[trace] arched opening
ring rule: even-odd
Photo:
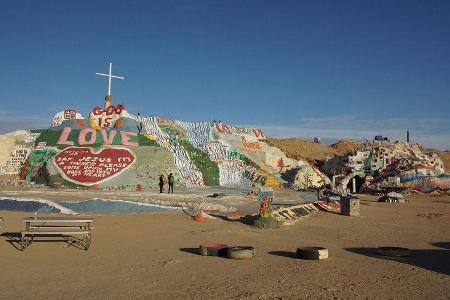
[[[356,192],[359,192],[360,189],[363,184],[364,184],[365,180],[364,178],[358,175],[356,175],[351,179],[347,185],[347,189],[349,189],[351,193],[352,191],[353,193],[353,180],[355,180]]]

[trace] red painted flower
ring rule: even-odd
[[[124,121],[120,119],[118,119],[114,124],[114,128],[118,128],[123,126],[124,125]]]
[[[80,119],[76,120],[76,123],[79,127],[84,128],[85,126],[84,121]]]

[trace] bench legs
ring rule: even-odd
[[[19,250],[23,251],[26,247],[30,245],[33,239],[33,236],[30,236],[32,237],[22,234],[21,237],[21,249]]]
[[[85,250],[87,251],[89,249],[91,242],[92,236],[91,238],[91,233],[88,233],[86,237],[85,244]]]
[[[70,244],[75,243],[82,247],[84,247],[84,250],[88,250],[91,244],[92,237],[91,233],[87,233],[89,234],[86,234],[85,238],[81,239],[75,238],[71,236],[67,236],[63,235],[61,236],[65,237],[66,242]],[[22,232],[20,243],[20,250],[24,252],[25,248],[31,244],[34,238],[34,235],[30,235],[24,234]]]
[[[67,242],[69,245],[76,244],[81,247],[83,247],[86,252],[89,248],[90,247],[92,238],[91,233],[88,233],[83,239],[79,239],[72,236],[67,236]]]

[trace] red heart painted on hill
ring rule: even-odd
[[[68,147],[53,157],[53,161],[65,179],[75,183],[88,186],[104,182],[120,174],[132,165],[136,159],[134,154],[128,148],[106,148],[94,153],[91,148],[83,147]]]

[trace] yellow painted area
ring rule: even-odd
[[[96,130],[101,130],[101,129],[96,122],[96,121],[90,118],[88,120],[91,127],[92,128]]]
[[[271,187],[275,189],[281,188],[281,184],[277,179],[276,177],[266,172],[262,171],[261,171],[258,173],[262,176],[268,177],[267,178],[264,185],[266,187]]]
[[[266,181],[264,186],[267,187],[271,187],[276,189],[281,187],[281,185],[278,181],[273,175],[269,175]]]
[[[153,135],[149,134],[144,134],[145,137],[151,141],[156,141],[156,139]]]

